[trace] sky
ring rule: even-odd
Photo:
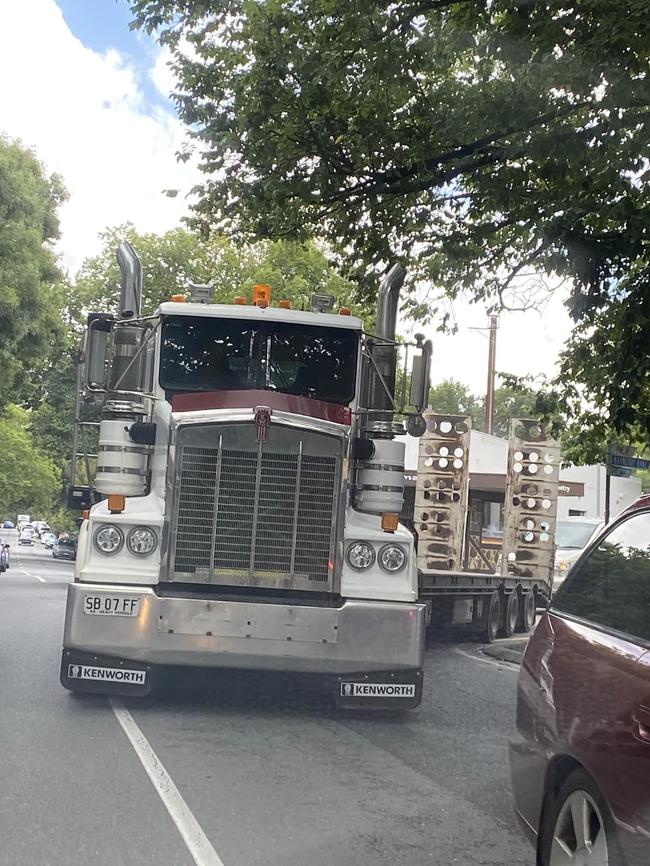
[[[179,163],[175,155],[187,137],[169,96],[174,81],[165,53],[149,36],[129,30],[130,12],[126,0],[4,0],[0,38],[0,131],[32,148],[48,170],[62,175],[70,197],[61,209],[61,239],[57,248],[63,266],[73,275],[84,259],[97,253],[101,246],[100,234],[105,228],[131,221],[139,231],[163,232],[177,225],[188,211],[189,191],[201,178],[195,163]],[[541,312],[505,313],[499,318],[496,370],[522,376],[553,375],[556,358],[570,334],[570,322],[562,303],[564,292],[558,291]],[[454,304],[451,312],[459,330],[455,335],[442,336],[432,327],[424,329],[434,342],[432,379],[434,384],[450,377],[463,382],[476,394],[485,392],[488,344],[484,328],[487,321],[486,311],[461,299]],[[180,189],[177,198],[165,197],[163,189]],[[413,330],[408,322],[402,322],[401,331]]]

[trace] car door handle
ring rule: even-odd
[[[637,739],[650,744],[650,707],[642,706],[638,707],[633,716],[634,732]]]

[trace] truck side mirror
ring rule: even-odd
[[[91,390],[103,390],[106,386],[106,364],[108,355],[109,339],[113,326],[114,318],[112,314],[100,313],[89,313],[88,318],[88,325],[86,334],[84,354],[83,356],[85,365],[84,376],[84,383]]]
[[[432,349],[432,344],[429,339],[422,344],[420,355],[414,358],[412,368],[411,385],[409,403],[420,413],[425,409],[428,401],[428,396],[430,385],[430,373]]]

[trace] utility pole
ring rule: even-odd
[[[498,319],[496,315],[489,316],[489,341],[488,364],[488,372],[485,405],[485,425],[486,433],[491,434],[493,429],[495,370],[496,356],[496,333],[498,325]]]

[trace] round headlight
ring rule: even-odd
[[[357,570],[363,570],[368,568],[373,564],[375,557],[374,550],[369,544],[361,542],[353,544],[348,548],[347,555],[348,564],[353,568]]]
[[[157,543],[157,538],[156,534],[151,528],[140,526],[132,529],[129,533],[127,539],[127,547],[130,552],[136,555],[146,556],[152,553],[156,549]]]
[[[407,557],[403,547],[396,545],[390,544],[383,546],[379,552],[378,560],[380,567],[387,572],[396,572],[402,569],[406,562]]]
[[[121,530],[117,526],[109,524],[103,524],[95,531],[94,538],[94,544],[97,550],[103,554],[108,555],[112,555],[116,554],[121,550],[124,543],[124,536]]]

